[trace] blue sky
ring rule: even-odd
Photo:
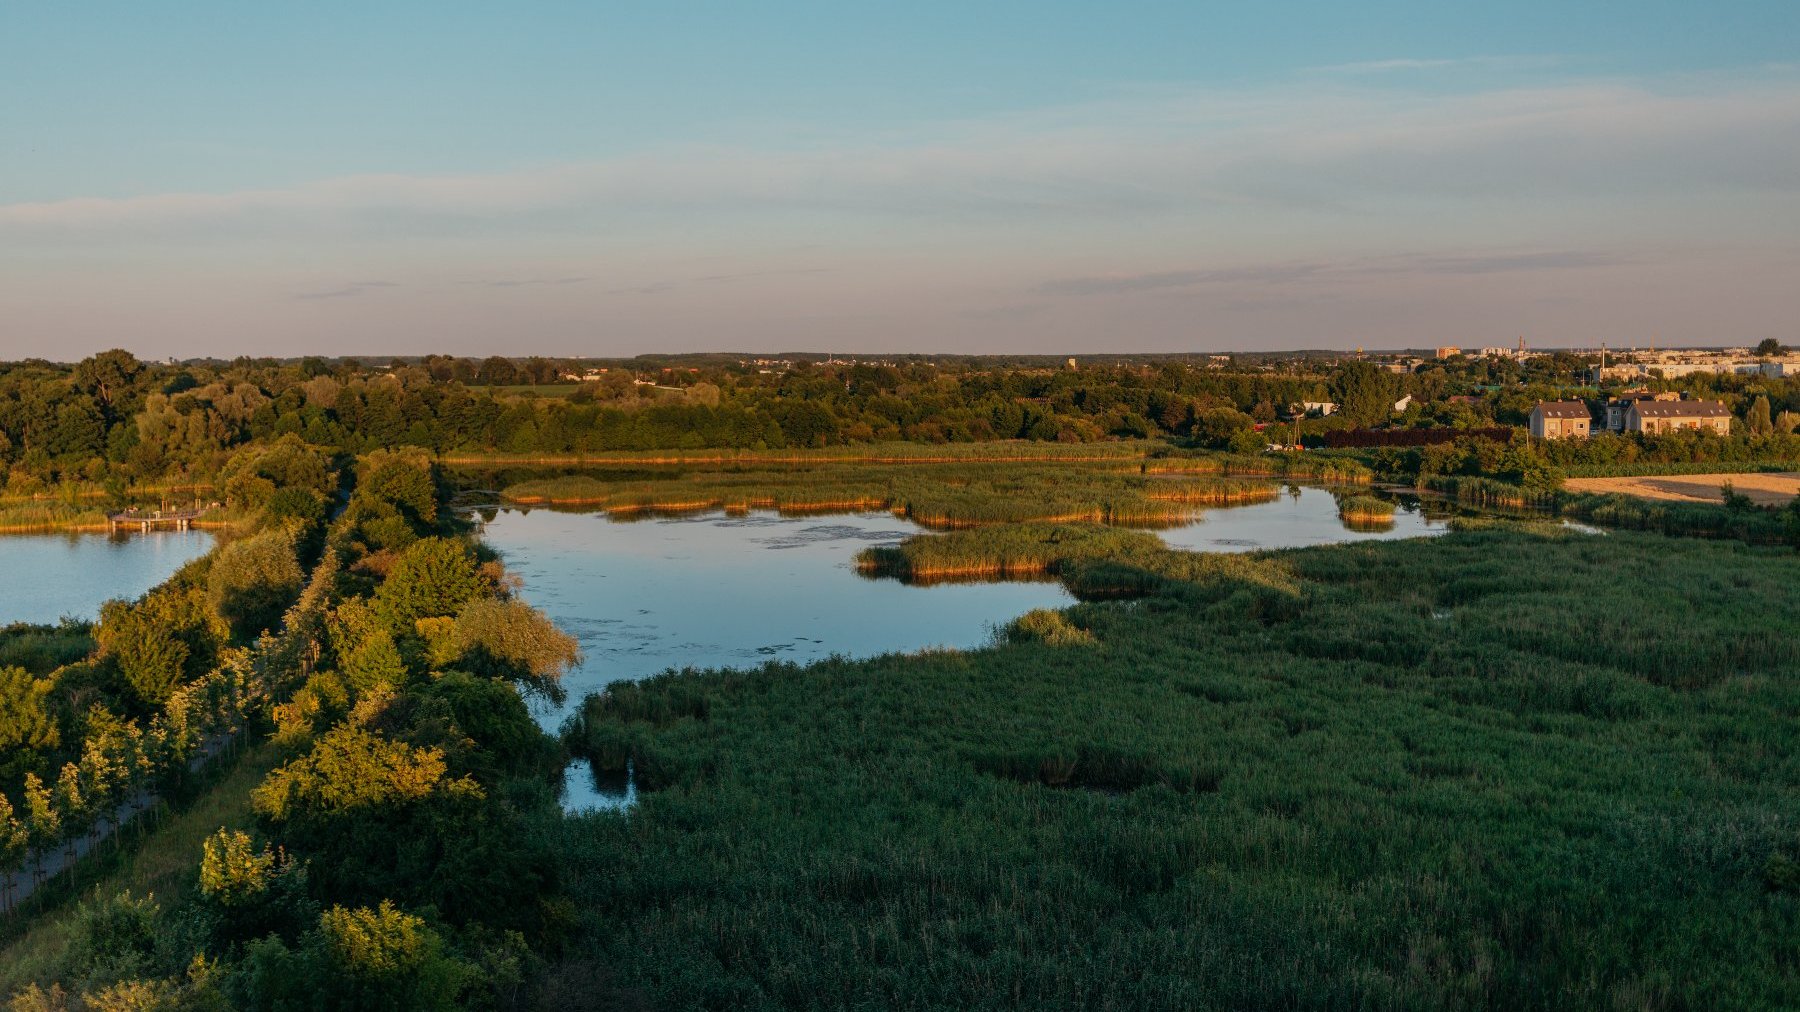
[[[1408,3],[558,4],[0,3],[0,354],[63,356],[122,343],[148,355],[236,354],[304,346],[329,353],[612,354],[694,349],[963,350],[1170,350],[1501,342],[1521,333],[1542,344],[1719,342],[1795,336],[1792,282],[1800,260],[1800,4],[1771,2]]]

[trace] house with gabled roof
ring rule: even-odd
[[[1624,419],[1625,431],[1655,434],[1683,430],[1707,431],[1720,435],[1730,435],[1731,412],[1720,402],[1707,400],[1655,400],[1651,401],[1634,401],[1626,409]]]
[[[1537,403],[1530,415],[1530,432],[1533,437],[1547,439],[1574,438],[1586,438],[1590,435],[1591,415],[1584,401],[1551,401]]]

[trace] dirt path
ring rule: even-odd
[[[1596,478],[1573,478],[1565,480],[1563,487],[1570,491],[1596,493],[1623,493],[1651,499],[1698,502],[1722,502],[1721,486],[1729,481],[1737,493],[1747,496],[1759,505],[1784,505],[1800,493],[1800,472],[1715,474]]]

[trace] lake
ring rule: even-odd
[[[551,732],[584,697],[613,682],[685,667],[753,667],[772,661],[810,662],[836,654],[859,657],[938,646],[968,649],[987,642],[994,627],[1036,607],[1061,607],[1074,600],[1056,583],[951,584],[923,588],[861,577],[850,563],[868,545],[894,544],[922,530],[885,512],[808,517],[704,515],[619,522],[600,514],[502,508],[484,528],[484,540],[504,556],[508,569],[523,580],[522,596],[579,641],[584,660],[563,679],[569,700],[563,708],[534,700],[534,715]],[[629,806],[635,791],[628,778],[600,778],[587,764],[579,761],[566,770],[563,803],[571,811]]]
[[[612,682],[684,667],[752,667],[774,660],[804,663],[837,654],[859,657],[938,646],[965,648],[986,643],[993,627],[1032,609],[1068,605],[1073,599],[1056,583],[949,584],[924,588],[859,576],[851,564],[862,547],[898,543],[922,529],[888,514],[866,513],[799,518],[762,514],[734,517],[719,513],[619,523],[602,514],[502,509],[482,534],[523,582],[522,596],[579,641],[585,660],[563,680],[572,706]],[[552,730],[565,711],[541,706],[540,719]]]
[[[1261,549],[1292,548],[1367,540],[1380,540],[1439,535],[1447,530],[1445,518],[1426,516],[1417,497],[1399,497],[1392,524],[1379,529],[1349,527],[1338,515],[1336,500],[1328,489],[1290,484],[1277,500],[1222,509],[1208,509],[1198,522],[1157,532],[1170,547],[1207,552],[1240,552]]]
[[[584,660],[564,679],[569,701],[561,708],[536,700],[533,714],[552,732],[584,697],[618,680],[643,678],[671,668],[754,667],[773,660],[807,663],[835,654],[858,657],[933,647],[971,648],[987,643],[994,628],[1034,608],[1065,606],[1073,599],[1053,582],[950,583],[924,586],[859,576],[851,563],[862,547],[896,544],[924,529],[884,512],[786,518],[766,512],[734,517],[719,513],[620,521],[598,512],[500,508],[482,534],[524,584],[520,594],[579,642]],[[1402,504],[1391,529],[1375,532],[1348,530],[1337,516],[1335,500],[1327,489],[1294,486],[1277,501],[1208,511],[1194,524],[1158,532],[1171,546],[1200,551],[1226,552],[1442,533],[1444,523],[1423,517],[1416,501]],[[566,771],[564,805],[571,811],[628,806],[635,792],[629,778],[598,776],[583,762]]]
[[[53,623],[65,616],[87,619],[97,618],[101,603],[112,598],[133,598],[163,582],[183,564],[209,551],[214,541],[210,533],[192,530],[111,535],[100,533],[15,535],[0,536],[0,569],[8,578],[0,581],[0,626],[14,622]]]

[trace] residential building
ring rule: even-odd
[[[1605,405],[1605,428],[1614,432],[1624,432],[1626,412],[1632,404],[1641,401],[1679,401],[1681,396],[1678,392],[1665,392],[1653,393],[1642,389],[1623,393]]]
[[[1624,430],[1654,434],[1686,429],[1710,431],[1720,435],[1729,435],[1731,414],[1721,402],[1700,400],[1638,400],[1630,403],[1624,415]]]
[[[1530,414],[1530,432],[1533,437],[1547,439],[1574,438],[1585,438],[1590,435],[1591,415],[1585,403],[1581,401],[1538,402]]]

